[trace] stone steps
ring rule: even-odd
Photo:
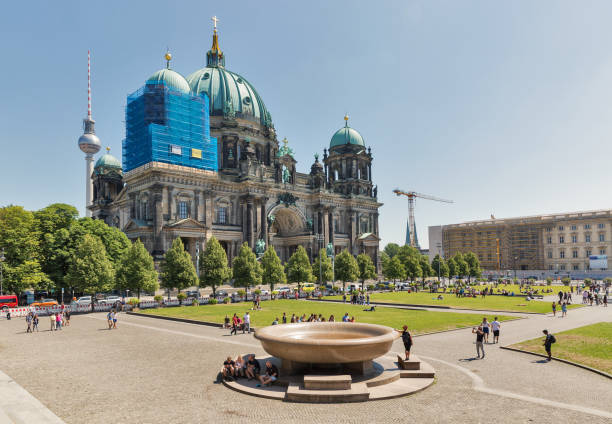
[[[351,387],[352,379],[350,375],[305,375],[303,378],[304,388],[308,390],[349,390]]]
[[[397,363],[399,368],[405,370],[419,370],[421,362],[419,358],[415,355],[411,355],[409,360],[405,360],[403,356],[397,355]]]
[[[435,371],[433,367],[427,363],[422,362],[419,369],[413,370],[400,370],[400,378],[435,378]]]
[[[292,383],[289,386],[285,395],[285,400],[294,402],[315,403],[338,403],[361,402],[369,400],[370,393],[365,383],[352,383],[350,389],[332,390],[311,390],[303,388],[299,384]]]

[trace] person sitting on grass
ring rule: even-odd
[[[266,370],[265,375],[259,376],[260,384],[257,384],[256,387],[261,387],[262,385],[267,386],[271,385],[275,381],[277,380],[278,376],[278,368],[273,364],[269,361],[266,361]]]
[[[333,314],[331,315],[330,316],[328,320],[330,322],[335,322],[335,318]]]
[[[241,355],[238,355],[235,361],[234,370],[234,377],[237,378],[244,377],[245,375],[245,362],[242,357]]]
[[[248,358],[246,365],[247,366],[246,371],[246,375],[248,379],[249,380],[257,378],[260,374],[260,366],[259,361],[255,359],[255,355],[251,354]]]
[[[222,372],[223,378],[227,381],[232,381],[234,380],[235,370],[235,363],[232,359],[229,355],[225,361],[224,360]]]
[[[374,312],[375,311],[375,307],[373,304],[371,307],[363,310],[364,311],[370,311]]]

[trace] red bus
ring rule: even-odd
[[[18,303],[17,296],[13,295],[0,295],[0,309],[4,309],[13,308],[18,306]]]

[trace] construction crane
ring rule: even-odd
[[[406,244],[409,244],[410,246],[419,248],[417,239],[416,234],[414,211],[416,199],[417,198],[425,199],[430,200],[447,203],[453,203],[453,201],[415,192],[416,191],[405,191],[398,189],[392,191],[398,196],[406,196],[408,199],[408,213],[409,215],[407,231]]]

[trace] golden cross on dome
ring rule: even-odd
[[[217,22],[220,20],[215,16],[214,16],[210,19],[213,21],[214,25],[214,29],[216,32],[217,28]]]
[[[285,148],[287,147],[288,141],[286,138],[286,137],[282,140],[282,144],[283,143]]]
[[[107,153],[109,153],[111,149],[111,148],[107,146],[106,149]]]

